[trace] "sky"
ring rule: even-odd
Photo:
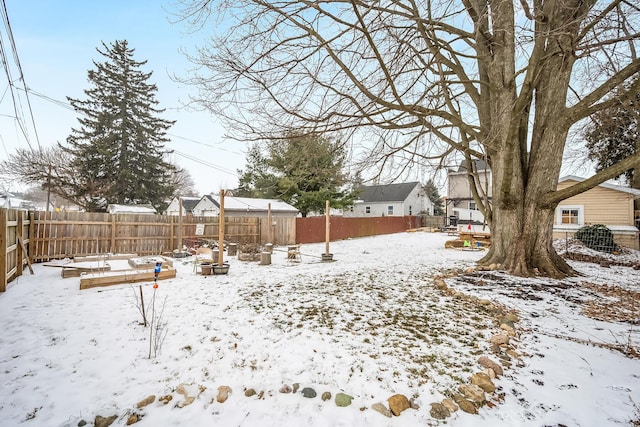
[[[112,425],[123,426],[133,413],[143,418],[133,426],[352,427],[410,427],[444,425],[455,427],[627,426],[640,419],[640,359],[628,357],[616,349],[639,349],[640,331],[635,324],[640,287],[633,268],[568,261],[583,275],[558,281],[545,278],[516,278],[501,272],[483,272],[455,277],[445,273],[470,269],[484,252],[444,249],[444,242],[453,238],[443,233],[414,232],[330,242],[335,262],[320,262],[325,243],[301,245],[301,262],[288,262],[286,248],[274,248],[270,265],[239,261],[236,256],[225,256],[230,267],[227,275],[205,276],[194,272],[192,258],[173,259],[176,278],[159,280],[156,292],[151,281],[79,290],[81,279],[132,272],[127,260],[100,260],[77,265],[110,267],[112,271],[79,277],[61,278],[61,263],[35,263],[33,276],[26,270],[0,297],[0,426],[75,427],[83,420],[91,426],[96,416],[119,418]],[[480,356],[501,364],[503,373],[492,381],[498,390],[483,395],[490,403],[473,416],[459,409],[441,423],[431,417],[431,404],[440,402],[481,370]],[[414,400],[415,406],[390,419],[373,409],[374,405],[387,407],[389,397],[399,394]],[[143,294],[148,320],[155,293],[156,321],[165,338],[150,349],[150,327],[143,324],[139,294]],[[505,312],[516,312],[514,337],[496,349],[489,344],[495,336],[504,336],[499,323]],[[610,256],[611,260],[640,262],[638,250]],[[338,407],[334,401],[339,392],[354,398],[348,407]],[[217,401],[219,387],[232,389],[225,403]],[[434,282],[434,277],[444,275],[447,291]],[[298,392],[282,393],[282,387],[299,384]],[[152,403],[137,409],[137,404],[153,394]],[[303,397],[303,389],[314,389],[317,397]],[[196,399],[188,405],[184,393]],[[331,399],[321,400],[323,393],[331,393]],[[252,387],[257,395],[244,395]]]
[[[26,127],[28,140],[19,128],[6,72],[0,80],[0,161],[5,160],[17,147],[46,146],[65,141],[72,128],[77,126],[77,116],[66,101],[66,97],[85,99],[84,90],[90,88],[87,79],[87,71],[94,68],[92,61],[104,62],[104,58],[96,50],[103,42],[109,44],[117,40],[126,40],[135,51],[134,59],[149,62],[140,69],[145,72],[153,72],[150,82],[158,86],[156,96],[160,108],[167,109],[163,117],[177,122],[168,132],[169,142],[166,147],[176,152],[171,159],[190,172],[199,194],[216,193],[221,189],[235,188],[237,184],[237,169],[245,167],[245,143],[225,139],[223,128],[210,113],[184,107],[195,88],[186,86],[171,79],[174,75],[185,77],[192,66],[180,49],[191,50],[205,41],[205,33],[191,34],[183,23],[175,22],[176,5],[174,1],[129,0],[66,0],[62,2],[50,0],[4,0],[16,48],[12,50],[5,25],[0,25],[0,32],[14,83],[14,96],[19,104],[18,113]],[[18,56],[29,95],[33,122],[14,57],[14,53]],[[18,183],[10,183],[10,190],[22,190]]]

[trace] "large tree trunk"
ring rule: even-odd
[[[479,58],[486,65],[491,101],[486,127],[490,129],[483,144],[488,150],[493,175],[492,190],[492,212],[490,218],[492,244],[488,253],[479,264],[499,264],[510,273],[523,276],[542,275],[559,278],[576,273],[553,249],[553,225],[556,202],[549,201],[548,196],[556,191],[562,160],[562,156],[570,124],[565,118],[567,113],[566,100],[575,54],[571,39],[566,37],[561,29],[580,25],[574,14],[581,6],[580,0],[573,0],[575,9],[562,5],[549,12],[549,21],[537,23],[537,30],[548,37],[536,41],[539,46],[539,61],[532,61],[520,93],[516,93],[514,49],[507,41],[513,41],[513,4],[509,2],[492,2],[495,26],[507,30],[495,33],[496,42],[492,47],[491,56]],[[528,123],[530,107],[533,103],[535,109],[530,141]]]

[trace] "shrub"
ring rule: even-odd
[[[614,241],[613,234],[605,225],[599,224],[586,226],[579,229],[575,237],[584,243],[588,247],[598,251],[610,253],[615,251],[619,248]]]

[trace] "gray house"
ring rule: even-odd
[[[355,201],[353,206],[344,210],[343,216],[348,217],[369,217],[418,215],[419,213],[433,214],[433,204],[430,200],[419,182],[410,182],[406,183],[366,186],[361,187],[359,198]]]

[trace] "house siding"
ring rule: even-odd
[[[638,230],[630,227],[634,225],[634,199],[632,194],[604,187],[598,186],[563,201],[558,205],[554,221],[554,238],[565,238],[574,233],[583,225],[603,224],[607,226],[629,226],[629,231],[612,230],[614,240],[618,245],[636,250],[640,249],[639,234]],[[577,226],[564,226],[559,224],[557,210],[564,206],[582,206],[584,210],[584,218],[583,223]],[[569,180],[558,184],[558,190],[566,188],[577,182]]]
[[[584,206],[584,225],[600,224],[611,225],[634,225],[633,196],[630,194],[602,187],[595,187],[585,192],[567,199],[561,202],[558,207],[580,205]],[[563,182],[558,185],[559,190],[564,189],[576,183],[574,182]],[[559,224],[558,223],[556,214],[555,224]]]

